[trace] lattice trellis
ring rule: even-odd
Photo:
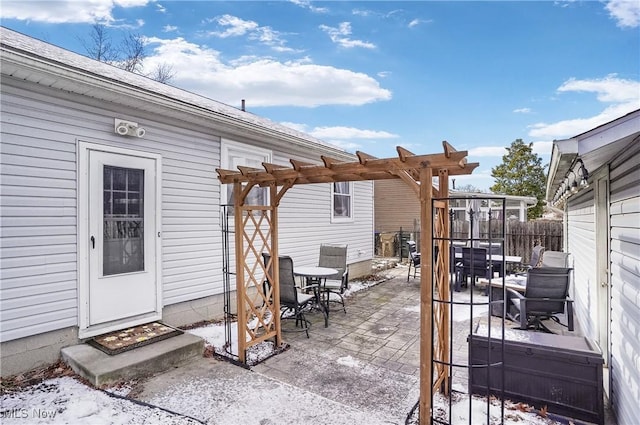
[[[449,394],[450,388],[449,369],[447,365],[449,361],[450,343],[450,306],[449,301],[451,297],[450,274],[450,246],[448,238],[449,231],[448,202],[442,201],[435,201],[434,205],[433,220],[433,236],[438,252],[434,271],[435,291],[437,295],[437,299],[443,301],[434,303],[434,332],[433,339],[435,368],[433,390]]]
[[[267,163],[262,164],[264,169],[238,166],[238,170],[217,169],[219,180],[224,184],[234,184],[234,197],[236,248],[236,270],[241,271],[236,277],[239,329],[239,360],[245,362],[245,348],[275,336],[277,345],[282,343],[279,316],[278,223],[277,215],[279,202],[289,188],[301,184],[392,179],[401,179],[413,189],[421,204],[421,245],[423,258],[430,259],[433,254],[433,239],[435,235],[448,235],[447,202],[432,205],[433,197],[448,198],[448,176],[470,174],[479,164],[466,162],[467,151],[456,151],[448,142],[443,142],[444,154],[416,155],[401,147],[397,147],[398,157],[382,159],[357,151],[357,162],[343,162],[321,155],[322,164],[314,164],[291,159],[291,167]],[[449,306],[432,308],[434,288],[441,298],[448,299],[449,248],[447,243],[438,243],[440,254],[433,270],[431,261],[421,261],[421,278],[420,423],[426,424],[431,413],[432,390],[449,391],[448,369],[437,366],[434,371],[431,360],[445,360],[449,350]],[[270,188],[270,207],[245,206],[244,202],[250,190],[256,186]],[[270,253],[272,265],[265,268],[260,257],[263,250]],[[260,277],[266,277],[272,284],[271,289],[263,290]],[[434,225],[435,233],[428,231],[433,216],[439,217]],[[257,229],[266,223],[271,228],[266,233]],[[438,189],[432,186],[433,175],[438,177]],[[259,325],[255,328],[247,323],[256,318]],[[273,276],[265,276],[270,268]],[[246,230],[247,226],[255,230]]]
[[[238,318],[238,334],[240,360],[244,362],[244,354],[247,348],[268,339],[278,337],[279,308],[276,304],[277,299],[273,296],[274,286],[264,284],[265,281],[273,282],[274,276],[269,275],[268,270],[274,270],[264,264],[262,257],[263,252],[271,254],[272,225],[271,216],[272,211],[270,207],[242,206],[238,215],[242,222],[240,227],[242,256],[244,260],[238,278],[243,288],[238,294],[239,299]],[[247,341],[244,345],[239,341]]]

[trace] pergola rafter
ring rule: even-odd
[[[322,155],[320,164],[290,159],[291,167],[263,162],[263,169],[239,166],[237,170],[216,169],[221,184],[234,184],[236,280],[238,311],[238,349],[240,361],[245,362],[246,348],[274,337],[277,345],[281,344],[279,309],[278,240],[278,206],[285,193],[295,185],[390,179],[400,179],[410,186],[421,202],[421,245],[423,258],[433,259],[433,237],[438,238],[437,244],[439,252],[435,265],[436,269],[432,271],[432,261],[421,261],[421,278],[420,423],[426,423],[431,411],[431,397],[434,390],[449,392],[449,373],[446,367],[433,368],[432,357],[443,365],[448,360],[449,344],[449,304],[439,303],[432,307],[433,295],[436,290],[440,300],[450,300],[449,269],[449,248],[446,239],[449,233],[448,201],[433,201],[434,198],[448,198],[448,176],[471,174],[479,163],[467,163],[467,151],[458,151],[445,141],[443,153],[422,155],[416,155],[403,147],[396,147],[398,157],[381,159],[362,152],[356,152],[357,161],[346,162]],[[255,186],[270,188],[270,206],[244,205],[247,195]],[[269,265],[262,264],[261,251],[267,252],[271,257]],[[262,288],[261,281],[263,276],[273,284],[269,289]],[[438,177],[437,188],[432,185],[432,177]],[[258,323],[257,327],[247,326],[249,322]],[[256,307],[255,300],[264,304]]]

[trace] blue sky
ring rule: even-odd
[[[160,64],[170,64],[175,75],[170,84],[237,107],[246,99],[246,110],[305,132],[350,151],[360,150],[379,157],[395,156],[398,144],[417,154],[440,153],[445,139],[459,150],[469,150],[469,161],[481,163],[472,176],[458,176],[457,185],[470,184],[486,190],[492,183],[491,168],[500,163],[505,148],[518,138],[534,143],[534,150],[548,163],[552,140],[574,136],[640,107],[640,2],[636,0],[586,1],[408,1],[229,1],[95,0],[53,1],[1,1],[0,12],[3,26],[82,54],[87,54],[79,38],[88,38],[94,22],[106,24],[115,44],[127,30],[145,37],[148,56],[144,63],[146,73]]]

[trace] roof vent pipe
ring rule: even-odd
[[[241,109],[244,113],[245,109],[245,99],[242,99],[241,102]]]

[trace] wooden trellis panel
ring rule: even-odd
[[[432,219],[433,225],[433,235],[438,251],[434,273],[435,293],[439,302],[434,303],[434,333],[433,337],[434,351],[433,355],[436,366],[433,388],[434,391],[441,391],[448,395],[450,391],[449,366],[448,368],[450,345],[450,307],[448,303],[451,299],[450,270],[449,262],[450,262],[449,226],[448,201],[435,201]],[[440,175],[440,196],[447,197],[443,194],[448,192],[447,177]]]
[[[237,280],[236,285],[241,289],[237,289],[238,317],[238,346],[240,361],[245,362],[246,349],[265,340],[279,336],[276,322],[279,318],[279,309],[275,304],[276,298],[272,296],[273,288],[263,284],[265,280],[273,281],[274,276],[269,276],[262,259],[262,251],[271,254],[271,227],[270,208],[266,207],[242,206],[236,215],[242,222],[241,226],[237,226],[240,246],[242,250],[242,259],[237,266]]]

